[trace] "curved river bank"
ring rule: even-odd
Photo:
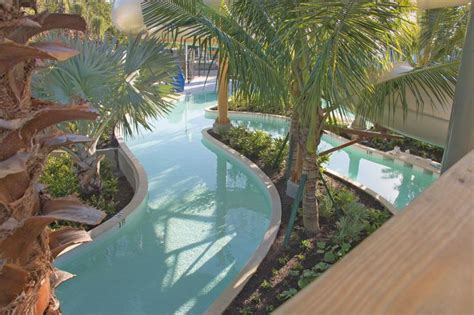
[[[201,139],[201,130],[212,125],[212,120],[204,117],[204,109],[217,101],[214,93],[186,96],[167,117],[156,121],[152,132],[145,132],[139,137],[126,141],[130,148],[143,165],[148,176],[149,186],[148,205],[137,211],[121,229],[108,232],[76,253],[60,260],[57,266],[78,276],[74,279],[63,284],[57,291],[64,314],[174,314],[178,313],[201,314],[206,310],[240,271],[260,243],[269,223],[270,213],[270,202],[265,188],[251,172],[228,158]],[[383,187],[390,200],[401,207],[430,184],[431,180],[424,173],[419,174],[407,168],[388,166],[361,155],[357,175],[363,179],[367,176],[363,169],[373,170],[377,178],[367,180]],[[266,130],[276,135],[286,134],[287,125],[276,122],[240,121],[236,123]],[[348,151],[340,151],[331,160],[329,167],[344,173],[343,169],[353,155]]]

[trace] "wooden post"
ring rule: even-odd
[[[474,92],[473,88],[474,76],[474,16],[471,11],[471,14],[464,46],[462,59],[457,82],[453,106],[450,119],[447,143],[442,163],[442,172],[444,172],[474,148],[474,130],[473,126],[474,110]]]

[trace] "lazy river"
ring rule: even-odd
[[[59,261],[58,267],[77,275],[73,280],[63,283],[57,291],[64,314],[202,314],[218,297],[244,266],[261,241],[268,226],[271,214],[269,196],[264,186],[253,173],[236,161],[229,158],[213,145],[202,139],[201,130],[211,126],[214,121],[204,116],[204,109],[216,103],[216,95],[211,93],[184,96],[169,115],[154,122],[155,129],[127,142],[128,146],[143,165],[148,176],[149,190],[147,205],[137,210],[122,228],[108,232],[82,250]],[[398,208],[403,208],[437,178],[428,174],[348,148],[332,155],[328,167],[371,188],[393,203]],[[277,136],[287,134],[287,124],[282,121],[239,120],[234,122],[267,131]],[[332,139],[325,139],[322,146],[329,147],[335,144]]]

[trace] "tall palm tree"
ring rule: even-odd
[[[239,93],[246,96],[262,95],[270,102],[280,103],[285,90],[285,83],[273,66],[274,61],[265,54],[265,41],[255,37],[253,33],[248,32],[239,21],[240,17],[239,12],[235,11],[234,0],[227,4],[223,1],[220,7],[208,6],[201,0],[160,0],[151,2],[144,2],[143,7],[144,19],[150,33],[167,37],[179,41],[191,41],[200,46],[205,50],[211,46],[217,45],[220,67],[218,76],[220,84],[219,91],[221,103],[225,107],[227,99],[227,87],[230,79],[234,82],[234,93]],[[219,120],[226,124],[225,111],[223,111]]]
[[[30,38],[40,33],[53,29],[66,28],[85,31],[85,22],[81,17],[69,15],[43,13],[28,15],[21,7],[35,7],[35,1],[21,1],[5,0],[0,3],[0,205],[0,314],[60,314],[59,303],[54,295],[54,288],[62,282],[73,276],[54,267],[53,260],[62,251],[71,245],[92,240],[87,232],[69,227],[53,231],[47,226],[57,220],[67,220],[87,224],[98,224],[106,214],[90,207],[83,205],[74,197],[53,199],[43,190],[38,181],[49,153],[60,145],[72,144],[90,140],[85,137],[62,133],[55,128],[55,124],[73,120],[94,120],[98,114],[85,103],[66,106],[61,106],[53,102],[32,98],[30,83],[37,59],[65,60],[75,55],[76,51],[56,42],[30,43]]]
[[[388,31],[396,32],[392,25],[398,20],[400,9],[397,3],[390,1],[383,5],[378,5],[373,1],[262,1],[237,0],[226,6],[221,14],[209,10],[199,1],[175,1],[150,2],[144,6],[145,21],[149,27],[163,29],[172,28],[182,35],[204,40],[214,38],[218,41],[220,49],[225,51],[230,63],[229,73],[236,82],[238,92],[248,97],[274,98],[278,102],[293,106],[292,138],[297,144],[298,159],[295,167],[307,175],[303,205],[304,222],[307,233],[316,233],[319,229],[318,208],[316,200],[316,187],[317,177],[316,150],[320,140],[325,120],[332,117],[332,113],[343,105],[350,104],[351,99],[370,84],[366,70],[369,64],[382,63],[380,56],[384,56]],[[325,103],[330,105],[325,109]]]
[[[210,11],[199,1],[162,0],[148,3],[144,6],[145,20],[149,27],[162,30],[173,30],[175,35],[188,36],[202,42],[212,39],[217,40],[231,63],[229,71],[237,86],[237,93],[249,99],[261,98],[281,103],[292,108],[291,139],[295,144],[292,165],[292,179],[296,182],[303,173],[307,175],[303,204],[303,214],[305,230],[312,235],[319,230],[318,207],[315,195],[317,179],[317,148],[325,125],[337,120],[335,114],[342,115],[349,111],[356,112],[360,106],[367,116],[374,109],[358,101],[364,99],[375,99],[381,94],[380,86],[374,78],[390,68],[393,54],[403,55],[402,47],[409,47],[408,29],[406,19],[410,9],[405,1],[350,0],[346,1],[328,0],[286,0],[282,1],[268,0],[236,0],[225,6],[221,13]],[[447,77],[439,72],[433,71],[431,76],[423,78],[427,81],[437,78],[431,88],[446,90]],[[383,108],[383,102],[378,102],[376,108]],[[366,104],[376,104],[375,100]],[[256,63],[262,68],[255,68]]]
[[[151,129],[150,120],[168,112],[172,105],[167,98],[173,94],[173,81],[177,71],[176,61],[158,39],[143,37],[129,38],[128,44],[124,45],[113,39],[106,39],[98,41],[75,37],[64,37],[60,39],[79,51],[79,55],[63,62],[54,62],[37,74],[33,86],[34,94],[43,98],[53,100],[64,104],[87,100],[100,112],[100,118],[96,122],[68,124],[62,128],[77,130],[89,136],[93,141],[83,145],[65,149],[72,156],[78,171],[81,188],[86,192],[98,190],[101,186],[99,174],[100,163],[104,156],[97,154],[97,146],[104,133],[117,126],[128,135],[138,132],[139,128]]]

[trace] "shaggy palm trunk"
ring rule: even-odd
[[[102,161],[106,156],[102,154],[96,154],[98,152],[90,153],[86,150],[80,152],[73,158],[74,162],[75,170],[77,174],[79,181],[81,192],[87,195],[100,191],[101,187],[102,187],[100,173],[100,165]]]
[[[74,197],[52,199],[38,182],[48,155],[51,151],[62,146],[90,141],[85,137],[60,133],[54,126],[62,122],[81,119],[94,120],[98,115],[85,104],[81,105],[64,106],[31,98],[30,80],[37,59],[65,60],[78,53],[58,43],[42,43],[27,45],[28,39],[37,34],[52,29],[65,28],[85,30],[85,21],[77,16],[43,13],[32,16],[24,14],[19,6],[35,7],[34,1],[3,0],[0,5],[0,217],[0,314],[60,314],[59,304],[54,295],[54,287],[73,276],[68,273],[55,269],[52,262],[54,258],[71,245],[92,240],[87,232],[69,227],[53,231],[48,228],[49,224],[57,220],[68,220],[86,224],[98,224],[106,214],[83,205]]]

